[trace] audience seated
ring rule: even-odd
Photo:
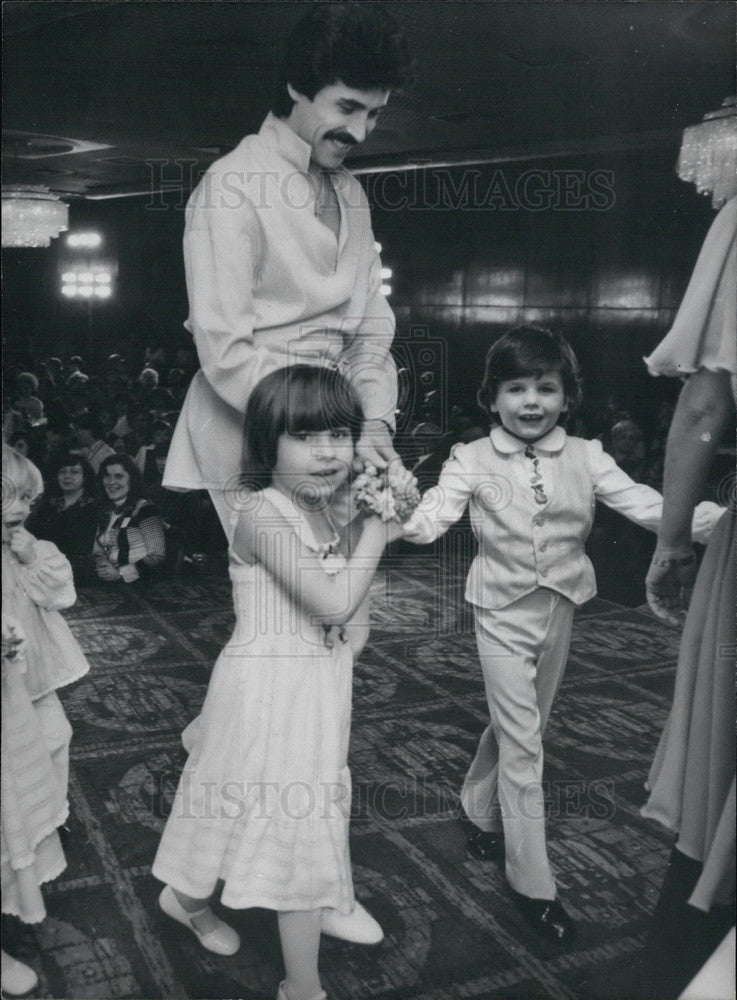
[[[178,565],[199,564],[201,554],[224,551],[225,539],[206,492],[183,493],[162,489],[161,480],[171,435],[190,380],[197,368],[197,357],[192,347],[166,353],[151,345],[137,366],[129,366],[120,352],[112,354],[97,367],[79,357],[24,359],[7,365],[4,375],[3,437],[32,459],[45,476],[46,496],[36,517],[70,524],[92,508],[90,485],[85,486],[83,503],[62,494],[59,476],[70,451],[75,455],[77,476],[88,458],[95,469],[114,456],[123,472],[129,460],[134,470],[129,500],[153,501],[153,508],[142,507],[137,514],[154,512],[160,538],[168,543],[169,556],[157,563],[158,543],[152,545],[153,565],[134,558],[132,569],[103,570],[111,580],[166,570],[178,563],[171,553],[179,551]],[[435,484],[444,460],[456,442],[467,443],[489,433],[473,402],[453,406],[447,414],[429,372],[420,374],[418,388],[423,390],[412,415],[402,412],[402,425],[394,443],[408,468],[413,468],[423,490]],[[607,399],[599,414],[589,414],[588,425],[569,426],[569,432],[587,438],[597,433],[604,447],[633,478],[659,489],[662,482],[662,455],[672,404],[665,401],[649,425],[640,416],[642,401],[621,394]],[[603,509],[598,511],[588,549],[597,564],[612,571],[600,573],[602,596],[631,605],[645,597],[636,590],[644,577],[653,541],[650,535]],[[100,523],[103,532],[114,520],[110,495],[99,487]],[[95,561],[73,557],[78,583],[90,576],[99,583]],[[400,379],[403,406],[410,403],[410,370],[402,369]],[[45,528],[57,545],[64,551],[64,527]],[[80,529],[81,549],[87,546],[89,528]]]
[[[74,418],[72,426],[72,442],[70,450],[86,459],[91,466],[95,474],[99,471],[100,465],[105,458],[115,454],[115,450],[104,440],[101,422],[97,416],[89,412],[82,412]]]
[[[103,581],[132,583],[150,574],[165,561],[166,551],[164,524],[155,505],[143,496],[141,475],[131,456],[114,454],[102,461],[98,475],[101,498],[98,515],[97,532],[93,548],[93,558],[97,576]]]
[[[39,390],[39,380],[32,372],[21,372],[16,377],[16,397],[13,403],[13,408],[20,413],[30,426],[39,424],[44,419],[44,406],[42,401],[36,394]]]
[[[150,424],[150,430],[151,442],[142,446],[137,453],[134,460],[142,476],[144,494],[148,497],[154,499],[159,499],[162,492],[162,479],[172,433],[171,425],[167,421],[160,419],[153,419]]]
[[[97,528],[98,510],[95,500],[95,474],[91,465],[82,455],[66,451],[57,454],[48,464],[45,476],[45,488],[39,505],[33,511],[29,519],[29,529],[36,537],[52,541],[68,559],[72,567],[75,584],[80,585],[96,580],[92,557],[93,547]]]

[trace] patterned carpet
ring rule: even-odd
[[[576,619],[570,663],[547,733],[546,756],[550,851],[565,903],[581,928],[572,948],[558,953],[541,944],[519,917],[497,866],[467,858],[458,817],[458,788],[487,717],[468,613],[460,601],[463,568],[415,551],[388,556],[374,586],[372,637],[356,671],[351,764],[355,787],[351,841],[357,895],[382,924],[387,936],[379,948],[366,949],[324,938],[321,953],[324,985],[331,1000],[505,1000],[626,998],[667,860],[671,840],[659,827],[640,818],[644,781],[672,694],[678,636],[658,625],[648,611],[594,599]],[[234,958],[219,958],[204,951],[187,931],[160,914],[155,900],[160,888],[149,869],[184,758],[178,735],[200,709],[212,664],[228,634],[231,619],[229,585],[220,560],[214,560],[144,590],[114,585],[82,591],[68,618],[91,663],[90,675],[62,695],[73,730],[68,870],[46,889],[49,918],[36,929],[3,920],[10,951],[29,961],[40,974],[39,998],[274,998],[282,972],[274,913],[225,911],[245,944]]]

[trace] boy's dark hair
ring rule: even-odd
[[[494,423],[499,423],[499,416],[490,409],[495,401],[500,383],[518,378],[539,377],[544,372],[554,370],[560,374],[568,410],[567,414],[561,415],[561,423],[579,407],[582,397],[579,365],[574,353],[568,342],[560,335],[539,327],[522,325],[511,330],[493,344],[486,355],[484,377],[477,394],[477,402]]]
[[[244,422],[244,453],[242,485],[255,490],[268,486],[277,459],[278,439],[284,432],[315,431],[346,427],[350,428],[354,444],[358,439],[363,421],[363,411],[355,390],[336,369],[304,364],[298,364],[277,369],[259,381],[249,397]]]
[[[287,83],[310,100],[323,88],[339,81],[355,89],[374,89],[387,90],[410,87],[414,77],[413,64],[403,30],[381,4],[355,2],[319,2],[310,5],[294,26],[286,41],[280,72],[279,91],[272,104],[273,114],[282,118],[290,115],[294,103],[287,90]]]

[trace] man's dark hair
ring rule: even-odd
[[[287,83],[310,100],[323,88],[339,81],[351,88],[389,90],[410,87],[414,77],[413,64],[403,30],[395,19],[379,3],[337,2],[312,3],[305,14],[298,20],[287,39],[280,74],[280,89],[271,107],[277,117],[289,117],[294,103],[287,91]]]
[[[498,415],[491,410],[501,383],[519,378],[533,377],[538,378],[546,371],[557,371],[561,378],[569,414],[561,416],[561,423],[578,408],[581,401],[581,385],[579,367],[574,353],[568,342],[560,335],[535,326],[519,326],[510,331],[492,345],[486,356],[484,377],[477,395],[477,401],[494,423],[500,423]]]

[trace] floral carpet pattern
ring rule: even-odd
[[[580,928],[571,947],[558,951],[539,942],[517,912],[498,866],[467,857],[458,803],[459,787],[487,717],[471,624],[461,599],[463,570],[419,553],[389,556],[374,584],[372,638],[356,669],[351,757],[354,791],[351,845],[357,896],[383,925],[387,937],[377,948],[363,948],[326,938],[320,948],[324,985],[330,1000],[593,1000],[626,997],[671,848],[669,835],[638,814],[645,795],[643,785],[672,695],[678,636],[657,623],[646,608],[627,608],[595,598],[577,615],[569,667],[546,734],[546,782],[550,852],[564,902]],[[224,565],[218,559],[142,590],[123,586],[83,589],[67,617],[92,665],[88,676],[62,694],[73,729],[70,833],[66,838],[67,870],[45,889],[49,918],[36,928],[3,919],[8,949],[39,971],[38,998],[274,998],[282,973],[275,915],[265,910],[221,911],[242,935],[242,950],[229,959],[202,950],[189,932],[160,913],[150,867],[183,762],[180,732],[200,710],[212,665],[232,626],[230,589]]]

